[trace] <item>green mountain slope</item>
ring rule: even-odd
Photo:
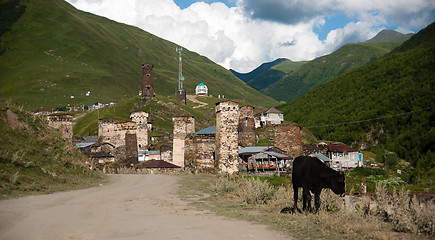
[[[365,42],[403,42],[409,39],[413,34],[414,33],[404,34],[403,34],[399,32],[391,30],[384,29],[371,39],[370,39]]]
[[[388,53],[395,47],[399,46],[401,43],[353,43],[351,44],[347,44],[331,54],[317,58],[301,66],[301,67],[260,91],[264,94],[281,101],[290,102],[302,96],[311,90],[314,89],[330,79],[336,77],[353,69],[355,69],[375,60],[380,57]]]
[[[73,189],[98,185],[104,178],[99,172],[93,171],[84,166],[84,161],[85,157],[69,142],[62,138],[58,131],[49,127],[46,123],[44,119],[32,115],[9,101],[0,97],[0,195],[0,199],[5,198],[31,194],[35,193],[40,194],[63,190]]]
[[[250,72],[246,73],[240,73],[234,70],[230,69],[231,72],[238,78],[245,82],[248,82],[260,74],[274,66],[284,61],[285,61],[289,60],[284,58],[280,58],[270,62],[264,63]]]
[[[417,171],[417,175],[429,177],[427,174],[434,174],[435,158],[435,67],[435,24],[432,23],[389,54],[377,61],[343,75],[324,84],[302,97],[290,103],[280,106],[279,109],[285,113],[287,120],[294,121],[311,130],[314,134],[322,139],[341,141],[356,147],[371,146],[383,147],[394,152],[400,157],[410,162]]]
[[[80,11],[61,0],[34,0],[21,2],[27,7],[24,13],[10,30],[1,36],[2,47],[5,51],[0,57],[0,95],[12,98],[27,109],[50,108],[67,105],[89,105],[96,102],[120,101],[137,95],[141,85],[142,63],[154,63],[155,93],[162,95],[173,95],[178,85],[178,54],[175,50],[176,45],[146,32],[138,28],[118,23],[102,17]],[[183,74],[185,78],[184,86],[188,93],[193,93],[196,85],[202,82],[208,86],[210,94],[236,98],[243,98],[253,102],[270,106],[278,102],[257,92],[232,75],[231,72],[214,63],[208,59],[193,52],[183,49]],[[90,97],[85,96],[87,91],[91,92]]]
[[[292,72],[307,62],[302,61],[300,62],[294,62],[290,60],[286,60],[266,70],[247,82],[248,85],[259,91],[263,89],[276,82],[288,74]]]

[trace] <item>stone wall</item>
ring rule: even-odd
[[[233,173],[238,171],[238,165],[240,161],[238,154],[238,121],[239,107],[237,102],[230,101],[221,102],[216,104],[216,151],[215,158],[216,156],[215,166],[216,170],[226,173]]]
[[[250,106],[243,106],[240,108],[239,119],[239,145],[243,146],[244,147],[255,146],[257,142],[255,130],[254,109],[254,107]]]
[[[73,118],[72,115],[66,114],[52,114],[47,116],[48,124],[50,126],[59,130],[64,138],[68,140],[72,141],[73,134],[72,123]]]
[[[287,155],[295,157],[303,155],[303,150],[301,134],[301,126],[294,124],[284,124],[275,126],[275,134],[273,142],[275,146],[285,151]]]
[[[204,134],[200,135],[194,134],[190,134],[186,137],[185,144],[185,171],[197,172],[204,173],[211,173],[214,171],[215,153],[215,135],[211,134]]]
[[[172,163],[183,168],[184,168],[185,150],[185,140],[188,134],[193,134],[195,131],[195,120],[193,116],[176,116],[172,118],[174,126],[173,139],[173,159]]]
[[[142,64],[142,70],[143,68],[142,75],[142,97],[149,98],[153,98],[154,96],[154,88],[153,69],[154,65],[152,64]]]
[[[126,132],[125,135],[125,152],[126,150],[125,157],[125,161],[129,164],[134,164],[138,163],[138,150],[137,137],[135,133],[130,133]]]
[[[131,120],[136,123],[137,127],[136,131],[137,141],[137,146],[138,150],[145,150],[147,149],[148,141],[148,120],[149,114],[145,112],[132,112],[130,115]]]

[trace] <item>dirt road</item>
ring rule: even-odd
[[[79,239],[198,239],[204,240],[229,239],[289,239],[277,233],[269,230],[267,227],[221,217],[205,212],[191,209],[175,195],[178,177],[163,175],[112,175],[109,182],[103,186],[89,189],[65,192],[39,196],[30,196],[22,198],[0,201],[0,239],[66,239],[70,240]]]

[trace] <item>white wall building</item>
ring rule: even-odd
[[[354,168],[362,166],[363,161],[363,157],[361,153],[360,153],[356,150],[343,144],[339,143],[328,144],[328,156],[332,161],[331,167],[338,169],[344,168],[345,169]]]
[[[284,117],[283,113],[276,109],[272,107],[265,111],[261,113],[260,117],[260,121],[263,126],[268,125],[277,125],[282,123],[284,119]]]
[[[196,86],[196,90],[195,91],[196,95],[202,95],[207,96],[208,94],[208,89],[206,85],[201,82],[200,84]]]

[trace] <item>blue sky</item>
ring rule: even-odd
[[[417,32],[431,23],[435,21],[435,0],[267,0],[226,0],[222,1],[164,0],[66,0],[79,9],[99,15],[116,21],[139,27],[146,31],[203,55],[226,68],[242,72],[248,72],[265,62],[273,61],[278,58],[286,58],[296,61],[310,60],[331,53],[345,44],[366,41],[384,29],[396,30],[402,33]]]

